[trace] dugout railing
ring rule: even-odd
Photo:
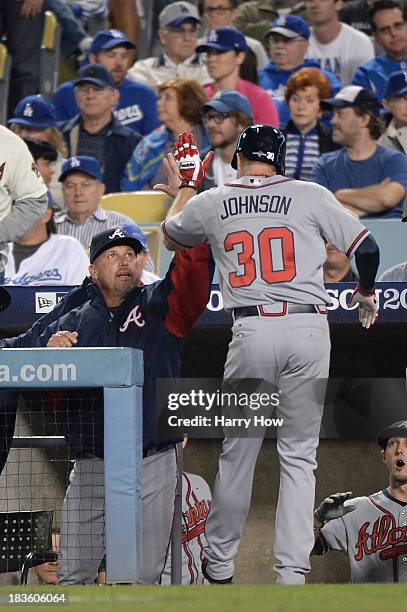
[[[31,390],[43,390],[103,388],[105,515],[106,558],[106,575],[109,583],[138,583],[140,575],[140,547],[141,537],[140,528],[142,485],[142,406],[143,360],[142,351],[128,348],[98,348],[50,349],[0,349],[0,384],[2,390],[20,390],[23,394]],[[38,436],[36,445],[33,437],[16,435],[11,444],[13,448],[47,446],[47,441],[54,443],[58,438]]]

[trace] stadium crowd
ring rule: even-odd
[[[236,174],[230,165],[240,133],[250,124],[265,123],[282,128],[287,140],[286,177],[315,182],[329,189],[345,209],[362,219],[403,219],[406,213],[407,171],[407,7],[401,0],[375,0],[371,2],[328,0],[242,2],[238,0],[136,1],[45,0],[16,2],[3,2],[1,24],[12,65],[8,85],[7,126],[0,127],[1,149],[30,151],[37,187],[20,183],[0,164],[0,285],[80,285],[87,274],[92,238],[118,224],[132,224],[137,220],[110,208],[104,194],[131,193],[157,188],[174,198],[163,161],[182,131],[193,132],[202,158],[212,149],[215,157],[199,189],[203,190],[232,181]],[[58,88],[46,97],[39,94],[41,41],[46,9],[55,13],[62,31],[60,52],[65,61]],[[345,255],[327,243],[326,282],[358,280]],[[138,228],[143,257],[137,280],[146,285],[154,282],[159,271],[151,257],[142,229]],[[384,273],[382,280],[407,281],[407,266],[405,262]],[[7,163],[18,165],[24,156],[17,152]]]

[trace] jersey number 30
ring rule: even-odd
[[[269,284],[285,282],[290,282],[296,275],[294,248],[294,237],[292,231],[285,227],[264,228],[257,237],[261,278]],[[255,237],[246,230],[229,233],[224,240],[224,248],[227,253],[237,248],[238,252],[238,262],[243,268],[242,273],[233,272],[229,273],[229,284],[234,288],[249,286],[258,276],[255,259],[253,257],[255,250]],[[272,245],[273,241],[281,250],[282,269],[273,269],[273,260]]]

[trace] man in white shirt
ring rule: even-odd
[[[312,27],[307,57],[317,60],[322,69],[331,71],[339,78],[343,86],[349,85],[355,72],[358,67],[374,58],[375,54],[373,44],[367,35],[346,24],[339,21],[338,12],[342,5],[341,0],[306,0],[308,20]]]
[[[199,56],[194,52],[198,42],[198,27],[201,23],[198,12],[195,6],[187,2],[176,2],[165,7],[159,14],[159,38],[164,51],[157,57],[151,57],[137,61],[129,70],[127,76],[132,79],[149,84],[154,87],[167,80],[173,78],[194,79],[202,85],[211,81],[205,66]]]

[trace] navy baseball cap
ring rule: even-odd
[[[212,109],[222,113],[227,113],[234,110],[240,111],[244,113],[249,117],[253,117],[253,111],[250,102],[246,96],[234,90],[221,90],[208,102],[202,106],[202,112],[205,113],[209,110]]]
[[[40,129],[44,129],[55,126],[57,122],[54,105],[40,95],[31,95],[20,100],[16,107],[12,118],[8,120],[7,124],[17,124]]]
[[[390,75],[387,82],[384,94],[384,98],[396,97],[405,94],[407,91],[407,73],[400,71],[394,73]]]
[[[128,37],[122,32],[116,29],[105,29],[97,32],[92,41],[90,48],[88,49],[88,53],[92,54],[96,53],[101,50],[106,50],[111,49],[118,46],[123,46],[128,48],[135,49],[136,45],[128,39]]]
[[[76,156],[69,158],[62,164],[61,173],[58,179],[59,182],[63,182],[68,174],[75,172],[80,172],[87,174],[103,183],[103,177],[101,168],[99,162],[94,157],[88,156]]]
[[[386,448],[388,440],[394,437],[396,438],[407,437],[407,420],[399,421],[392,424],[388,427],[380,431],[377,436],[377,441],[379,445],[382,449]]]
[[[366,112],[376,115],[380,115],[381,111],[381,105],[375,96],[368,90],[356,85],[349,85],[342,89],[332,98],[321,100],[320,105],[323,110],[331,111],[335,108],[357,107]]]
[[[268,37],[273,34],[279,34],[287,38],[292,38],[301,37],[307,40],[310,38],[310,30],[308,25],[305,20],[298,16],[294,15],[285,15],[277,18],[272,24],[270,29],[266,32],[265,37]]]
[[[224,28],[219,28],[208,31],[206,42],[196,47],[196,52],[201,53],[213,49],[223,52],[225,52],[233,50],[241,52],[247,52],[247,45],[245,37],[240,31],[235,28],[229,27]]]
[[[91,63],[80,68],[78,72],[77,77],[73,84],[76,86],[82,83],[89,82],[93,83],[99,86],[104,88],[109,87],[116,89],[116,85],[112,75],[103,64],[95,64]]]
[[[138,225],[134,223],[128,223],[126,224],[118,224],[107,230],[96,234],[92,239],[90,247],[90,262],[93,263],[95,259],[105,251],[113,246],[128,245],[132,247],[137,254],[142,250],[147,250],[146,237],[144,233]]]
[[[177,28],[181,26],[187,20],[193,21],[200,25],[201,22],[197,8],[193,4],[186,2],[175,2],[168,5],[159,13],[159,28],[162,29],[168,26],[170,27]]]

